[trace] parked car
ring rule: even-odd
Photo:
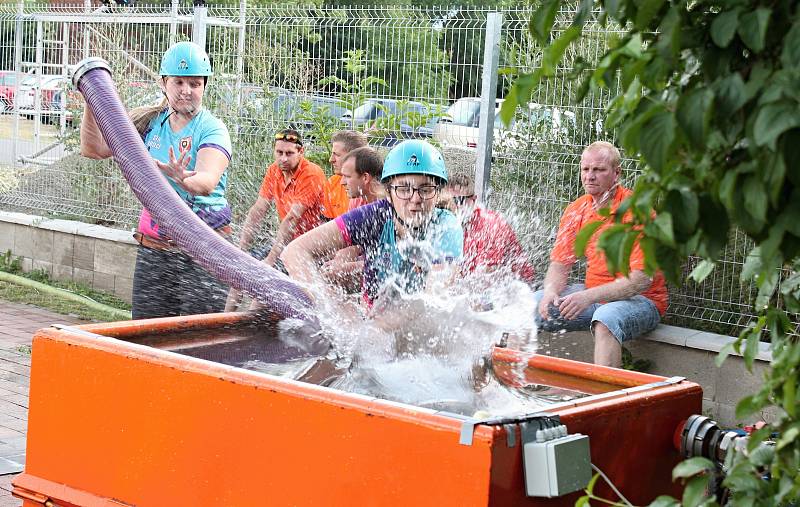
[[[50,76],[29,76],[20,84],[19,92],[16,98],[20,113],[29,119],[34,117],[36,109],[36,96],[37,86],[40,91],[40,111],[42,115],[42,122],[48,122],[57,123],[63,107],[62,97],[66,92],[67,109],[66,113],[68,122],[72,122],[72,106],[80,100],[78,92],[72,89],[68,79],[60,75]]]
[[[13,109],[15,87],[17,80],[17,74],[13,71],[0,71],[0,113],[4,113]]]
[[[417,138],[432,138],[434,127],[443,114],[443,107],[415,101],[375,98],[371,98],[353,111],[346,111],[341,118],[342,122],[350,128],[371,130],[383,136],[378,140],[378,145],[391,147],[404,139]]]
[[[500,118],[500,109],[504,99],[496,99],[493,115],[494,120],[493,145],[495,149],[514,149],[523,148],[526,144],[563,141],[575,126],[575,113],[530,102],[526,111],[518,107],[510,124],[506,126]],[[434,129],[433,138],[444,146],[452,146],[472,149],[476,148],[479,136],[481,99],[476,97],[466,97],[457,100],[448,110],[446,115],[440,119]]]

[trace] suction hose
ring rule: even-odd
[[[219,280],[257,299],[280,318],[296,318],[311,322],[316,322],[310,311],[312,304],[308,294],[284,275],[260,262],[222,238],[190,210],[169,184],[145,148],[140,135],[130,121],[113,84],[109,63],[98,57],[90,57],[79,62],[73,75],[73,84],[82,94],[94,114],[99,128],[135,195],[169,237],[196,262]]]

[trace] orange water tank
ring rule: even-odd
[[[39,330],[33,339],[26,470],[14,479],[14,495],[24,499],[24,505],[103,506],[402,505],[572,505],[579,494],[550,499],[525,496],[519,425],[475,425],[470,445],[463,444],[464,417],[406,405],[271,376],[194,357],[191,350],[267,339],[253,335],[251,324],[243,314],[221,314]],[[547,412],[559,416],[570,432],[589,435],[592,462],[606,473],[624,495],[635,504],[646,503],[661,494],[681,494],[671,479],[671,468],[680,460],[670,441],[678,423],[701,409],[701,389],[693,383],[536,355],[528,364],[524,374],[529,382],[581,390],[591,396],[551,406]],[[493,355],[498,377],[511,379],[510,370],[521,359],[514,351],[499,349]],[[617,497],[599,482],[595,492],[611,500]]]

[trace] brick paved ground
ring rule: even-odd
[[[0,300],[0,507],[20,506],[22,501],[11,496],[11,480],[25,463],[25,458],[30,360],[30,346],[33,334],[37,330],[57,323],[66,324],[82,323],[78,319],[53,313],[43,309],[27,305],[7,302]]]

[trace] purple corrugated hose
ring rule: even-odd
[[[149,211],[161,229],[185,252],[196,262],[221,281],[259,300],[280,318],[292,317],[312,321],[311,302],[307,294],[287,277],[252,257],[224,239],[192,212],[172,188],[149,154],[122,104],[112,80],[108,64],[100,58],[93,57],[84,60],[77,65],[73,80],[93,112],[102,133],[125,177],[138,199]]]

